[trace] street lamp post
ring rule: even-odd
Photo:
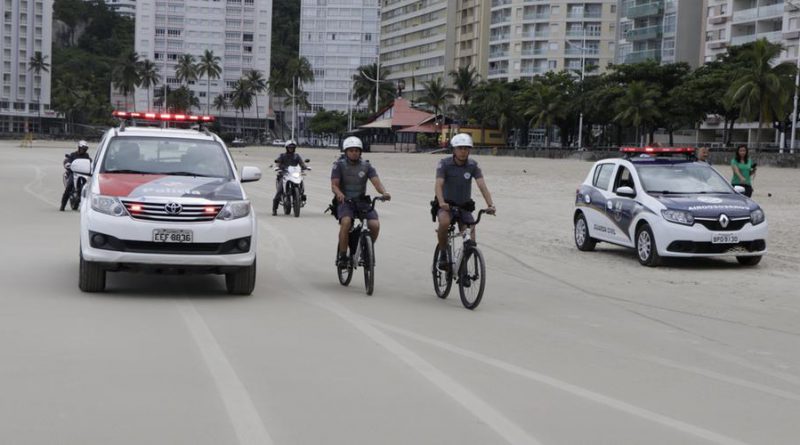
[[[291,136],[291,140],[295,141],[295,129],[296,107],[296,77],[293,77],[292,80],[293,84],[292,85],[292,90],[290,93],[288,89],[285,89],[285,93],[292,99],[292,113]]]
[[[374,79],[368,76],[364,71],[360,71],[361,75],[366,79],[372,82],[375,82],[375,113],[379,112],[378,111],[379,105],[379,87],[381,82],[392,82],[389,80],[380,80],[380,66],[379,59],[376,63],[376,78]]]
[[[582,33],[582,46],[579,47],[581,51],[581,68],[580,72],[581,92],[583,88],[583,84],[585,73],[585,58],[586,32],[586,28],[584,25]],[[581,107],[579,117],[578,142],[577,140],[578,150],[582,147],[583,114],[582,105]],[[572,46],[578,46],[567,40],[565,41]]]
[[[799,39],[797,49],[796,70],[792,117],[792,131],[790,143],[790,153],[794,154],[796,135],[796,128],[798,117],[798,88],[800,88],[800,41]],[[787,3],[796,9],[800,9],[800,5],[794,0],[787,0]],[[784,153],[783,145],[782,143],[779,152]]]

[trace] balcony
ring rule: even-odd
[[[525,21],[542,20],[549,20],[550,16],[550,15],[549,11],[548,13],[542,13],[524,14],[523,16],[523,20]]]
[[[602,12],[598,10],[594,10],[590,11],[571,11],[567,13],[567,19],[598,19],[602,18]]]
[[[572,56],[591,55],[595,55],[599,54],[599,48],[595,47],[591,47],[580,49],[582,48],[576,48],[569,45],[565,50],[565,54]]]
[[[771,5],[746,9],[733,12],[733,23],[742,23],[761,19],[780,18],[784,15],[784,3],[779,3]]]
[[[489,59],[503,58],[507,58],[509,54],[509,51],[505,50],[507,51],[500,51],[490,52],[489,55]]]
[[[644,4],[634,5],[629,6],[627,10],[627,18],[632,19],[640,18],[645,17],[663,15],[663,1],[655,1],[653,2]]]
[[[523,66],[520,72],[521,75],[532,75],[543,74],[547,72],[547,68],[546,67],[538,66]]]
[[[567,37],[576,38],[584,38],[582,37],[591,38],[597,38],[601,36],[601,30],[586,30],[567,30],[566,35]]]
[[[507,34],[494,34],[490,36],[490,42],[501,41],[510,39],[510,33],[505,33]]]
[[[643,62],[649,60],[653,60],[660,63],[661,57],[661,51],[658,49],[651,49],[653,50],[634,51],[626,55],[624,61],[626,64]]]
[[[543,56],[547,54],[547,48],[523,48],[521,52],[522,57],[523,56]]]
[[[752,42],[758,39],[765,38],[769,41],[775,43],[781,43],[783,38],[783,33],[780,31],[773,32],[735,36],[731,38],[731,45],[742,45],[747,43]]]
[[[495,69],[490,68],[487,75],[491,76],[502,75],[506,75],[508,74],[508,70],[507,66],[502,68],[493,68]]]
[[[660,38],[663,32],[663,28],[660,24],[648,27],[632,29],[628,31],[625,35],[626,40],[632,41],[636,41],[656,39]]]
[[[548,29],[543,31],[525,31],[521,34],[523,38],[534,39],[539,39],[548,38],[550,34]]]

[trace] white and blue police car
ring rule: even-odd
[[[640,263],[647,266],[657,266],[663,257],[735,257],[741,265],[756,266],[767,251],[766,244],[768,227],[764,212],[757,203],[742,194],[743,188],[731,186],[727,180],[708,164],[695,161],[693,147],[622,147],[623,157],[597,161],[577,190],[573,217],[575,244],[580,251],[592,251],[598,242],[607,242],[635,249]]]

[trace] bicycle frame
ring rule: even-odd
[[[352,262],[353,269],[356,269],[361,257],[361,252],[363,244],[363,236],[372,236],[368,226],[365,221],[368,213],[374,210],[376,201],[383,199],[380,197],[376,197],[371,200],[371,205],[369,209],[363,212],[355,211],[353,225],[348,234],[348,240],[357,233],[356,247],[353,251],[352,257],[355,261]],[[358,223],[354,222],[358,219]]]

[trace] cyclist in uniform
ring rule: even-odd
[[[391,196],[384,187],[374,167],[367,161],[360,158],[363,148],[362,142],[358,137],[352,136],[344,139],[343,146],[345,157],[334,162],[331,177],[331,188],[338,203],[337,211],[340,227],[339,237],[338,260],[340,266],[345,267],[348,261],[347,252],[349,233],[352,226],[356,208],[363,211],[369,209],[371,203],[366,193],[368,179],[385,200],[390,200]],[[367,214],[367,224],[374,242],[378,238],[380,226],[377,212],[374,209]]]
[[[454,215],[451,206],[456,206],[461,208],[459,225],[468,224],[473,224],[475,220],[472,214],[476,205],[471,198],[472,179],[474,179],[488,207],[487,213],[494,214],[496,209],[480,168],[475,160],[469,158],[470,149],[474,146],[471,136],[465,133],[459,133],[452,138],[453,155],[440,160],[436,171],[435,194],[438,207],[437,216],[439,223],[437,233],[440,255],[438,261],[440,268],[447,268],[447,241],[449,226]],[[475,227],[473,227],[473,240]]]

